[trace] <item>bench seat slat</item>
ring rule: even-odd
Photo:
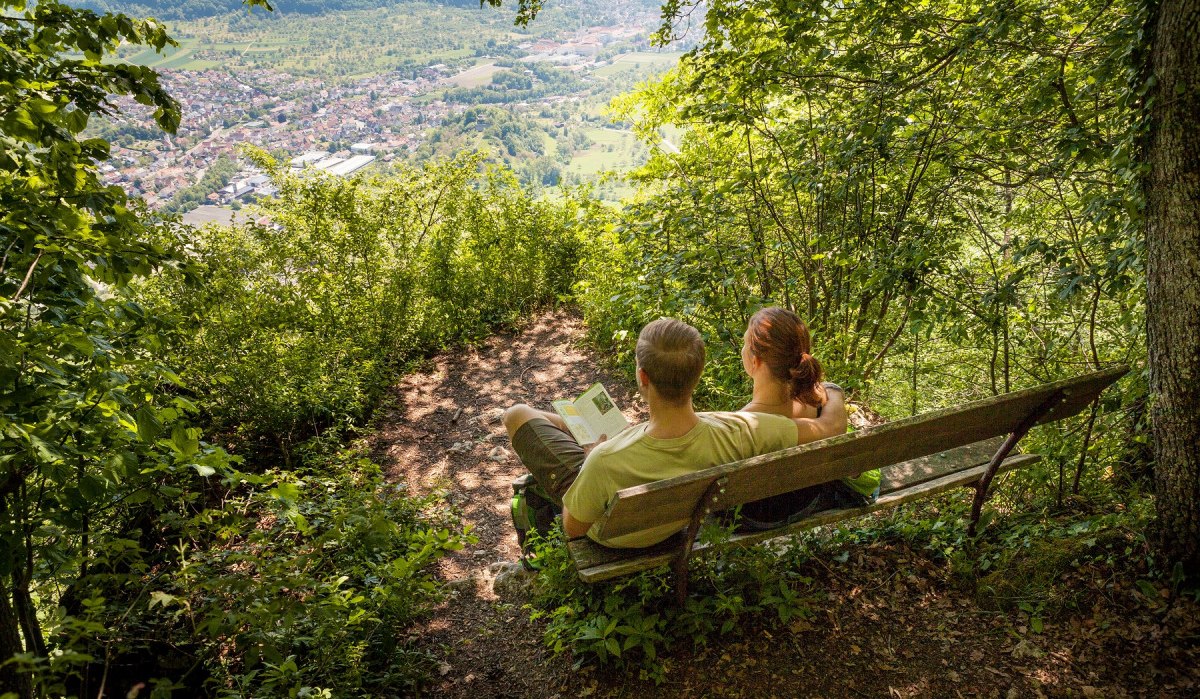
[[[891,507],[910,501],[976,482],[982,477],[987,467],[986,459],[983,463],[899,488],[880,496],[876,502],[865,507],[824,511],[797,523],[765,532],[736,533],[720,545],[697,543],[692,550],[692,555],[712,552],[735,546],[748,546],[767,540]],[[658,545],[642,549],[613,549],[602,546],[586,538],[571,540],[568,545],[581,581],[598,582],[668,564],[678,552],[682,537],[677,535]],[[1034,454],[1023,454],[1009,457],[1001,464],[998,472],[1009,471],[1038,461],[1040,457]]]
[[[1127,372],[1123,366],[904,419],[843,435],[619,491],[597,523],[601,538],[611,538],[674,522],[682,526],[689,519],[696,503],[716,478],[727,479],[717,510],[837,479],[851,477],[878,465],[902,462],[1013,432],[1026,417],[1057,395],[1063,400],[1038,423],[1070,416],[1085,408],[1103,389]]]
[[[1004,441],[1002,436],[989,439],[896,464],[881,469],[880,495],[886,495],[897,490],[914,486],[974,466],[988,463]]]
[[[881,495],[886,495],[894,491],[919,484],[945,475],[988,463],[1004,439],[997,437],[991,439],[881,468]],[[608,548],[584,538],[576,541],[585,542],[572,547],[573,554],[577,549],[584,558],[576,560],[578,570],[638,555],[654,555],[677,552],[681,546],[682,536],[678,535],[656,545],[636,550]]]

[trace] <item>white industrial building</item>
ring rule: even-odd
[[[344,161],[346,159],[336,156],[330,156],[313,164],[312,167],[319,170],[325,170]]]
[[[339,176],[347,176],[361,169],[375,160],[375,156],[365,155],[357,155],[324,169],[328,173]]]
[[[290,162],[291,167],[299,168],[316,163],[326,158],[330,155],[328,151],[310,151],[292,159]]]

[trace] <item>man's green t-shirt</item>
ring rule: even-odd
[[[618,490],[681,475],[714,466],[796,446],[798,437],[796,424],[789,418],[776,415],[740,412],[698,413],[699,423],[685,435],[671,439],[658,439],[647,435],[648,422],[633,426],[599,445],[588,455],[576,479],[563,498],[564,505],[574,518],[586,522],[597,522]],[[655,528],[607,539],[600,539],[590,530],[587,536],[606,546],[625,548],[645,547],[662,541],[686,525],[685,520]]]

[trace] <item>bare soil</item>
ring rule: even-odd
[[[542,626],[529,620],[521,591],[501,598],[492,590],[492,563],[516,560],[519,553],[508,510],[513,479],[525,472],[509,447],[498,413],[517,401],[548,409],[550,400],[574,395],[602,380],[632,422],[645,419],[645,409],[632,390],[632,379],[606,370],[604,358],[584,347],[582,321],[566,309],[541,314],[519,330],[494,336],[478,346],[444,353],[398,383],[377,421],[376,451],[393,479],[420,493],[444,488],[479,541],[442,561],[438,574],[452,586],[451,596],[421,627],[410,632],[445,660],[425,696],[481,699],[485,697],[1005,697],[1193,697],[1200,694],[1200,612],[1194,599],[1166,594],[1152,600],[1134,584],[1138,571],[1111,566],[1078,568],[1068,575],[1084,603],[1047,621],[1041,633],[1034,632],[1026,613],[987,610],[941,563],[896,541],[880,540],[849,555],[844,562],[816,559],[804,572],[823,596],[814,619],[752,630],[735,638],[715,637],[705,648],[677,647],[667,657],[667,681],[660,686],[614,670],[573,669],[570,655],[556,657],[542,646]]]

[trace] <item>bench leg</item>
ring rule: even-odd
[[[672,561],[673,580],[677,606],[682,609],[685,605],[687,596],[689,572],[688,569],[688,556],[680,554]]]
[[[978,520],[991,483],[1001,463],[1005,460],[1016,445],[1038,421],[1064,400],[1065,395],[1060,391],[1053,394],[1042,404],[1029,414],[1007,438],[991,459],[987,469],[978,482],[974,485],[975,491],[968,530],[968,537],[975,537]]]
[[[694,510],[679,551],[672,562],[676,603],[682,609],[686,602],[689,576],[688,561],[690,554],[704,517],[711,513],[719,501],[719,495],[724,492],[724,488],[727,482],[726,478],[718,478],[710,483],[704,494],[698,502]]]

